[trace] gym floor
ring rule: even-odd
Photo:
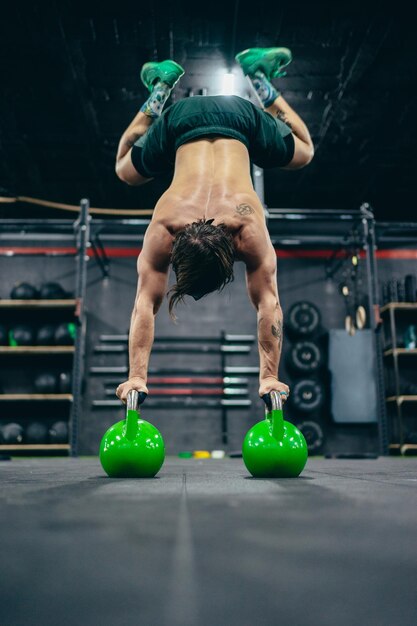
[[[168,458],[158,478],[145,480],[116,480],[105,477],[96,458],[80,459],[17,459],[0,464],[2,488],[1,497],[2,568],[0,606],[1,623],[7,626],[92,625],[143,626],[234,625],[320,625],[409,626],[417,624],[417,532],[416,528],[417,478],[417,459],[391,458],[355,461],[311,459],[301,478],[285,480],[250,479],[240,459],[202,460]]]

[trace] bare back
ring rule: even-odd
[[[214,218],[214,224],[225,223],[233,236],[237,259],[249,263],[253,254],[262,253],[266,245],[271,246],[266,226],[263,207],[253,188],[250,173],[250,164],[248,152],[245,146],[237,140],[224,138],[208,138],[188,143],[180,147],[176,153],[175,172],[171,185],[157,203],[148,232],[157,229],[161,235],[161,225],[171,236],[155,238],[147,235],[144,250],[146,255],[146,243],[159,242],[158,248],[161,255],[170,254],[173,239],[176,233],[187,225],[200,219]]]

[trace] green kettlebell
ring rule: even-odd
[[[247,433],[244,440],[242,452],[245,465],[254,478],[287,478],[299,476],[306,464],[308,455],[307,444],[303,434],[291,423],[283,419],[282,401],[279,392],[273,391],[269,394],[265,394],[262,398],[270,409],[266,411],[264,420],[254,425]]]
[[[150,478],[155,476],[162,466],[165,456],[165,448],[163,439],[158,429],[147,421],[141,419],[138,407],[139,401],[143,402],[146,397],[145,393],[132,390],[128,393],[127,402],[126,419],[118,422],[107,430],[101,441],[99,456],[101,464],[105,472],[112,478]]]

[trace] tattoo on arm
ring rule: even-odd
[[[292,126],[288,119],[283,111],[278,111],[277,115],[277,119],[278,118],[282,121],[288,126],[292,129]]]
[[[254,213],[254,208],[247,204],[240,204],[235,209],[238,214],[242,216],[246,216],[250,214]]]
[[[127,146],[132,147],[140,136],[140,135],[135,133],[126,138],[125,142]]]
[[[281,345],[282,341],[282,322],[278,321],[276,326],[274,325],[271,326],[271,331],[273,336],[278,340],[278,344]]]

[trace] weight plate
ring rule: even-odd
[[[322,384],[315,380],[305,379],[306,380],[301,380],[296,383],[293,388],[290,397],[293,407],[301,412],[308,413],[316,410],[321,407],[324,401],[324,389]]]
[[[316,372],[322,364],[322,352],[317,344],[309,341],[304,341],[302,342],[297,342],[292,348],[290,352],[290,362],[289,364],[295,372],[306,373]]]
[[[313,334],[318,328],[320,324],[320,313],[317,307],[312,303],[305,301],[301,301],[292,305],[287,314],[286,318],[286,328],[296,336],[305,336]]]
[[[305,438],[307,443],[308,451],[311,452],[316,452],[322,447],[324,440],[324,436],[323,431],[321,427],[317,422],[311,421],[306,421],[296,426],[301,431]]]

